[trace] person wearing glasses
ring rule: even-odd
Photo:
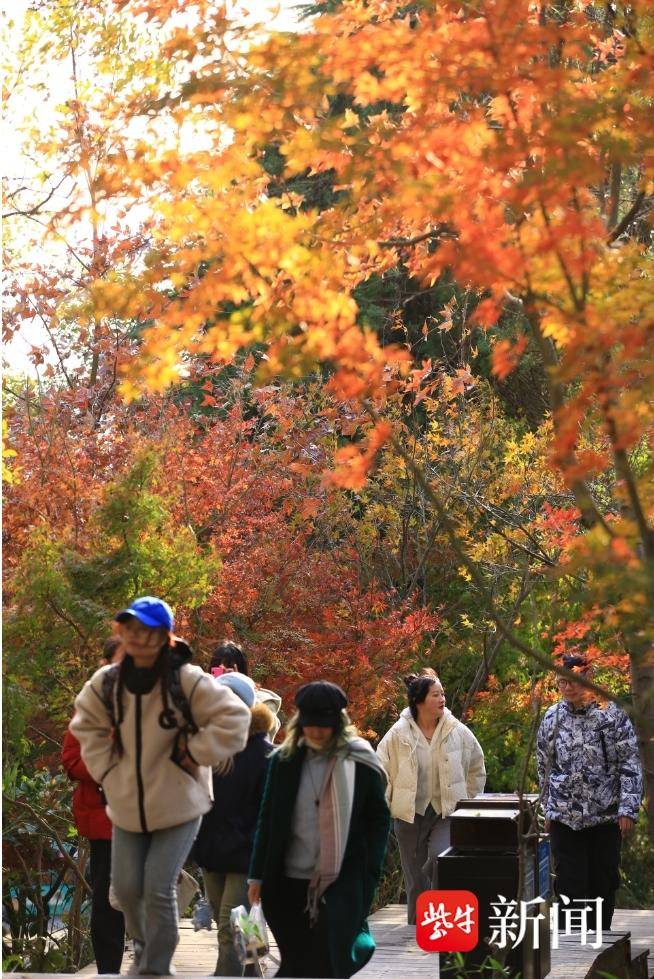
[[[546,829],[549,833],[560,914],[574,902],[594,902],[601,897],[601,921],[596,921],[594,904],[589,904],[588,927],[610,930],[620,878],[619,871],[622,838],[633,830],[642,798],[642,771],[634,728],[625,712],[613,702],[600,704],[594,693],[573,678],[558,676],[557,683],[562,699],[547,710],[540,726],[537,739],[538,774]],[[590,679],[590,665],[584,656],[564,656],[562,665],[582,679]]]
[[[200,826],[202,816],[212,808],[212,769],[246,748],[252,714],[237,694],[192,664],[189,645],[173,634],[174,617],[171,607],[159,597],[142,596],[114,617],[124,654],[120,663],[98,669],[76,698],[75,713],[69,729],[80,744],[82,758],[92,779],[101,786],[107,802],[107,815],[113,825],[110,882],[124,914],[126,928],[134,942],[133,974],[170,976],[172,958],[178,939],[177,880]]]

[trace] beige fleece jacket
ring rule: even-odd
[[[461,799],[470,798],[483,792],[486,777],[483,752],[473,733],[446,708],[438,726],[443,726],[433,741],[434,763],[437,767],[442,814],[445,819],[452,813]],[[388,776],[387,796],[392,817],[412,824],[415,818],[418,777],[417,749],[419,730],[407,707],[398,720],[382,739],[377,749],[378,756]]]
[[[148,832],[181,824],[207,812],[212,806],[212,785],[211,768],[244,749],[247,742],[251,712],[228,687],[218,683],[198,666],[185,663],[180,670],[180,681],[199,731],[188,740],[188,750],[199,767],[196,775],[189,774],[173,757],[177,729],[167,730],[159,725],[162,708],[160,681],[156,682],[150,693],[137,695],[123,689],[124,720],[120,728],[124,751],[120,758],[114,746],[110,717],[101,695],[102,676],[109,667],[103,667],[86,683],[75,702],[75,714],[69,728],[80,742],[82,758],[93,778],[101,785],[107,800],[107,814],[113,823],[122,829],[133,832]],[[184,722],[176,709],[180,725]]]

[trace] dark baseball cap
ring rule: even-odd
[[[299,688],[295,696],[295,704],[299,711],[299,726],[332,727],[338,727],[341,711],[348,705],[348,699],[345,693],[338,685],[328,681],[314,681],[306,684]]]
[[[144,596],[133,601],[129,607],[118,613],[115,617],[116,622],[125,622],[135,618],[149,628],[163,627],[169,630],[173,629],[174,618],[172,610],[168,604],[161,599],[150,596]]]

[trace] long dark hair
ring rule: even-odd
[[[103,661],[109,664],[111,663],[114,656],[121,645],[121,641],[119,638],[114,636],[105,640],[101,657]]]
[[[415,722],[418,718],[418,713],[417,706],[425,701],[431,687],[436,683],[438,678],[434,672],[431,670],[422,674],[411,674],[403,678],[407,689],[408,706]]]
[[[216,648],[213,653],[210,665],[210,669],[220,666],[230,667],[236,667],[237,671],[245,676],[249,676],[248,663],[247,658],[239,644],[231,641],[222,641]]]

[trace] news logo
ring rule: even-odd
[[[479,937],[479,916],[478,899],[472,892],[465,890],[430,890],[422,893],[418,896],[416,908],[416,938],[418,946],[425,952],[469,952],[477,946]]]
[[[540,923],[549,917],[549,940],[552,948],[559,949],[559,938],[578,937],[579,943],[595,949],[600,948],[603,942],[602,921],[602,898],[587,899],[571,899],[563,895],[549,906],[541,895],[531,900],[516,901],[499,894],[484,911],[484,920],[490,933],[485,940],[490,950],[515,949],[525,940],[532,949],[539,949]],[[479,908],[477,896],[468,890],[428,890],[419,895],[416,906],[416,942],[423,951],[444,953],[473,951],[479,943]]]

